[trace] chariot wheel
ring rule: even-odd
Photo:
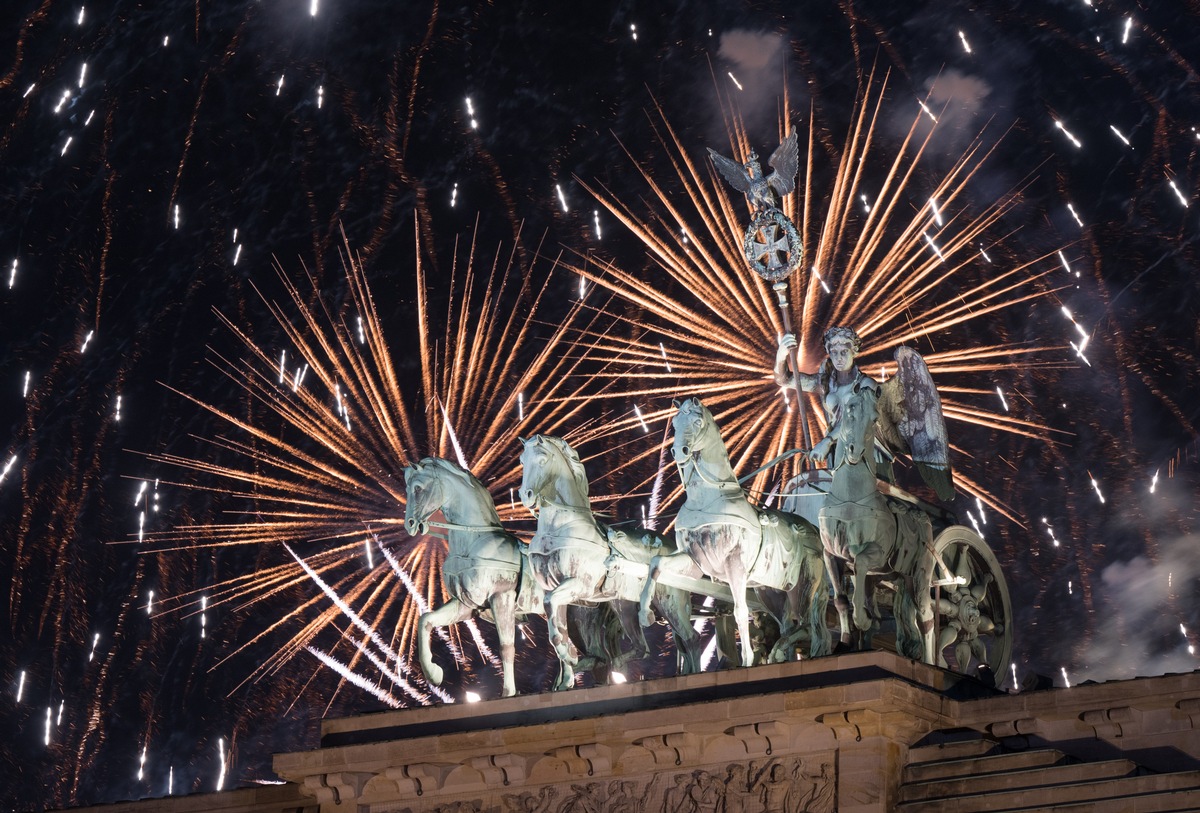
[[[926,662],[971,675],[981,665],[989,666],[998,686],[1007,681],[1013,646],[1012,606],[1006,582],[998,562],[990,548],[974,530],[956,525],[945,529],[934,539],[932,564],[928,571],[932,629],[926,635]]]

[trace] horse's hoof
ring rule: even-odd
[[[434,686],[439,686],[443,683],[444,673],[443,669],[435,664],[431,664],[425,671],[428,682]]]
[[[639,613],[639,620],[642,627],[648,627],[654,625],[656,622],[656,617],[652,610],[648,609]]]

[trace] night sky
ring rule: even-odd
[[[420,383],[417,257],[433,309],[449,307],[474,240],[479,278],[529,279],[546,290],[537,316],[543,337],[569,313],[576,277],[550,268],[557,256],[607,261],[652,280],[663,273],[644,248],[583,186],[606,189],[646,223],[664,217],[639,169],[670,179],[664,120],[698,166],[710,145],[731,155],[727,124],[732,107],[760,155],[777,145],[784,87],[800,132],[815,126],[814,178],[827,183],[870,74],[885,85],[867,176],[886,164],[925,105],[939,121],[907,196],[913,209],[981,131],[994,152],[963,193],[980,207],[1019,187],[1023,199],[986,231],[996,262],[1044,272],[1043,297],[976,318],[946,340],[968,345],[1019,340],[1043,348],[1037,363],[937,380],[996,412],[998,387],[1032,429],[1024,436],[950,423],[961,464],[1012,516],[989,510],[986,536],[1004,568],[1017,614],[1016,666],[1073,682],[1195,669],[1200,635],[1200,536],[1196,535],[1200,404],[1200,164],[1200,4],[1057,0],[975,5],[938,2],[699,3],[647,4],[436,3],[330,0],[69,3],[10,0],[0,12],[0,564],[6,596],[0,646],[0,807],[29,810],[216,789],[226,751],[225,788],[271,778],[271,753],[315,747],[320,720],[384,707],[301,649],[272,661],[306,620],[330,609],[316,585],[300,581],[263,596],[243,595],[202,612],[196,604],[210,587],[291,561],[277,544],[179,548],[152,535],[230,521],[253,522],[260,505],[231,497],[222,478],[164,464],[163,455],[230,465],[238,456],[210,440],[238,434],[187,395],[304,445],[303,431],[273,422],[219,362],[248,354],[222,316],[274,356],[288,341],[266,303],[286,299],[290,279],[305,307],[347,313],[346,247],[368,279],[391,360],[417,415],[431,412]],[[463,682],[495,692],[494,670],[462,667]],[[348,626],[341,618],[321,631],[327,650]],[[592,447],[589,470],[603,473],[614,457]],[[525,308],[528,298],[501,292],[505,308]],[[620,495],[620,477],[605,477],[603,493]],[[525,657],[525,674],[540,674],[536,652]],[[501,421],[481,403],[478,423]]]

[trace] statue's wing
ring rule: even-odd
[[[798,145],[798,135],[794,129],[772,154],[769,160],[769,164],[775,171],[768,179],[768,183],[781,197],[791,192],[795,188],[799,162]]]
[[[905,452],[910,456],[926,483],[934,489],[941,500],[951,501],[955,494],[949,458],[948,439],[939,395],[923,358],[913,348],[901,347],[896,351],[897,375],[883,384],[878,407],[879,418],[877,432],[892,448]]]
[[[723,177],[739,192],[746,193],[750,187],[750,176],[742,165],[708,148],[711,159]]]

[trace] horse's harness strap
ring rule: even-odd
[[[499,533],[507,533],[503,528],[493,525],[464,525],[448,522],[439,522],[427,520],[426,523],[430,528],[438,528],[446,530],[454,530],[477,533],[493,531]]]

